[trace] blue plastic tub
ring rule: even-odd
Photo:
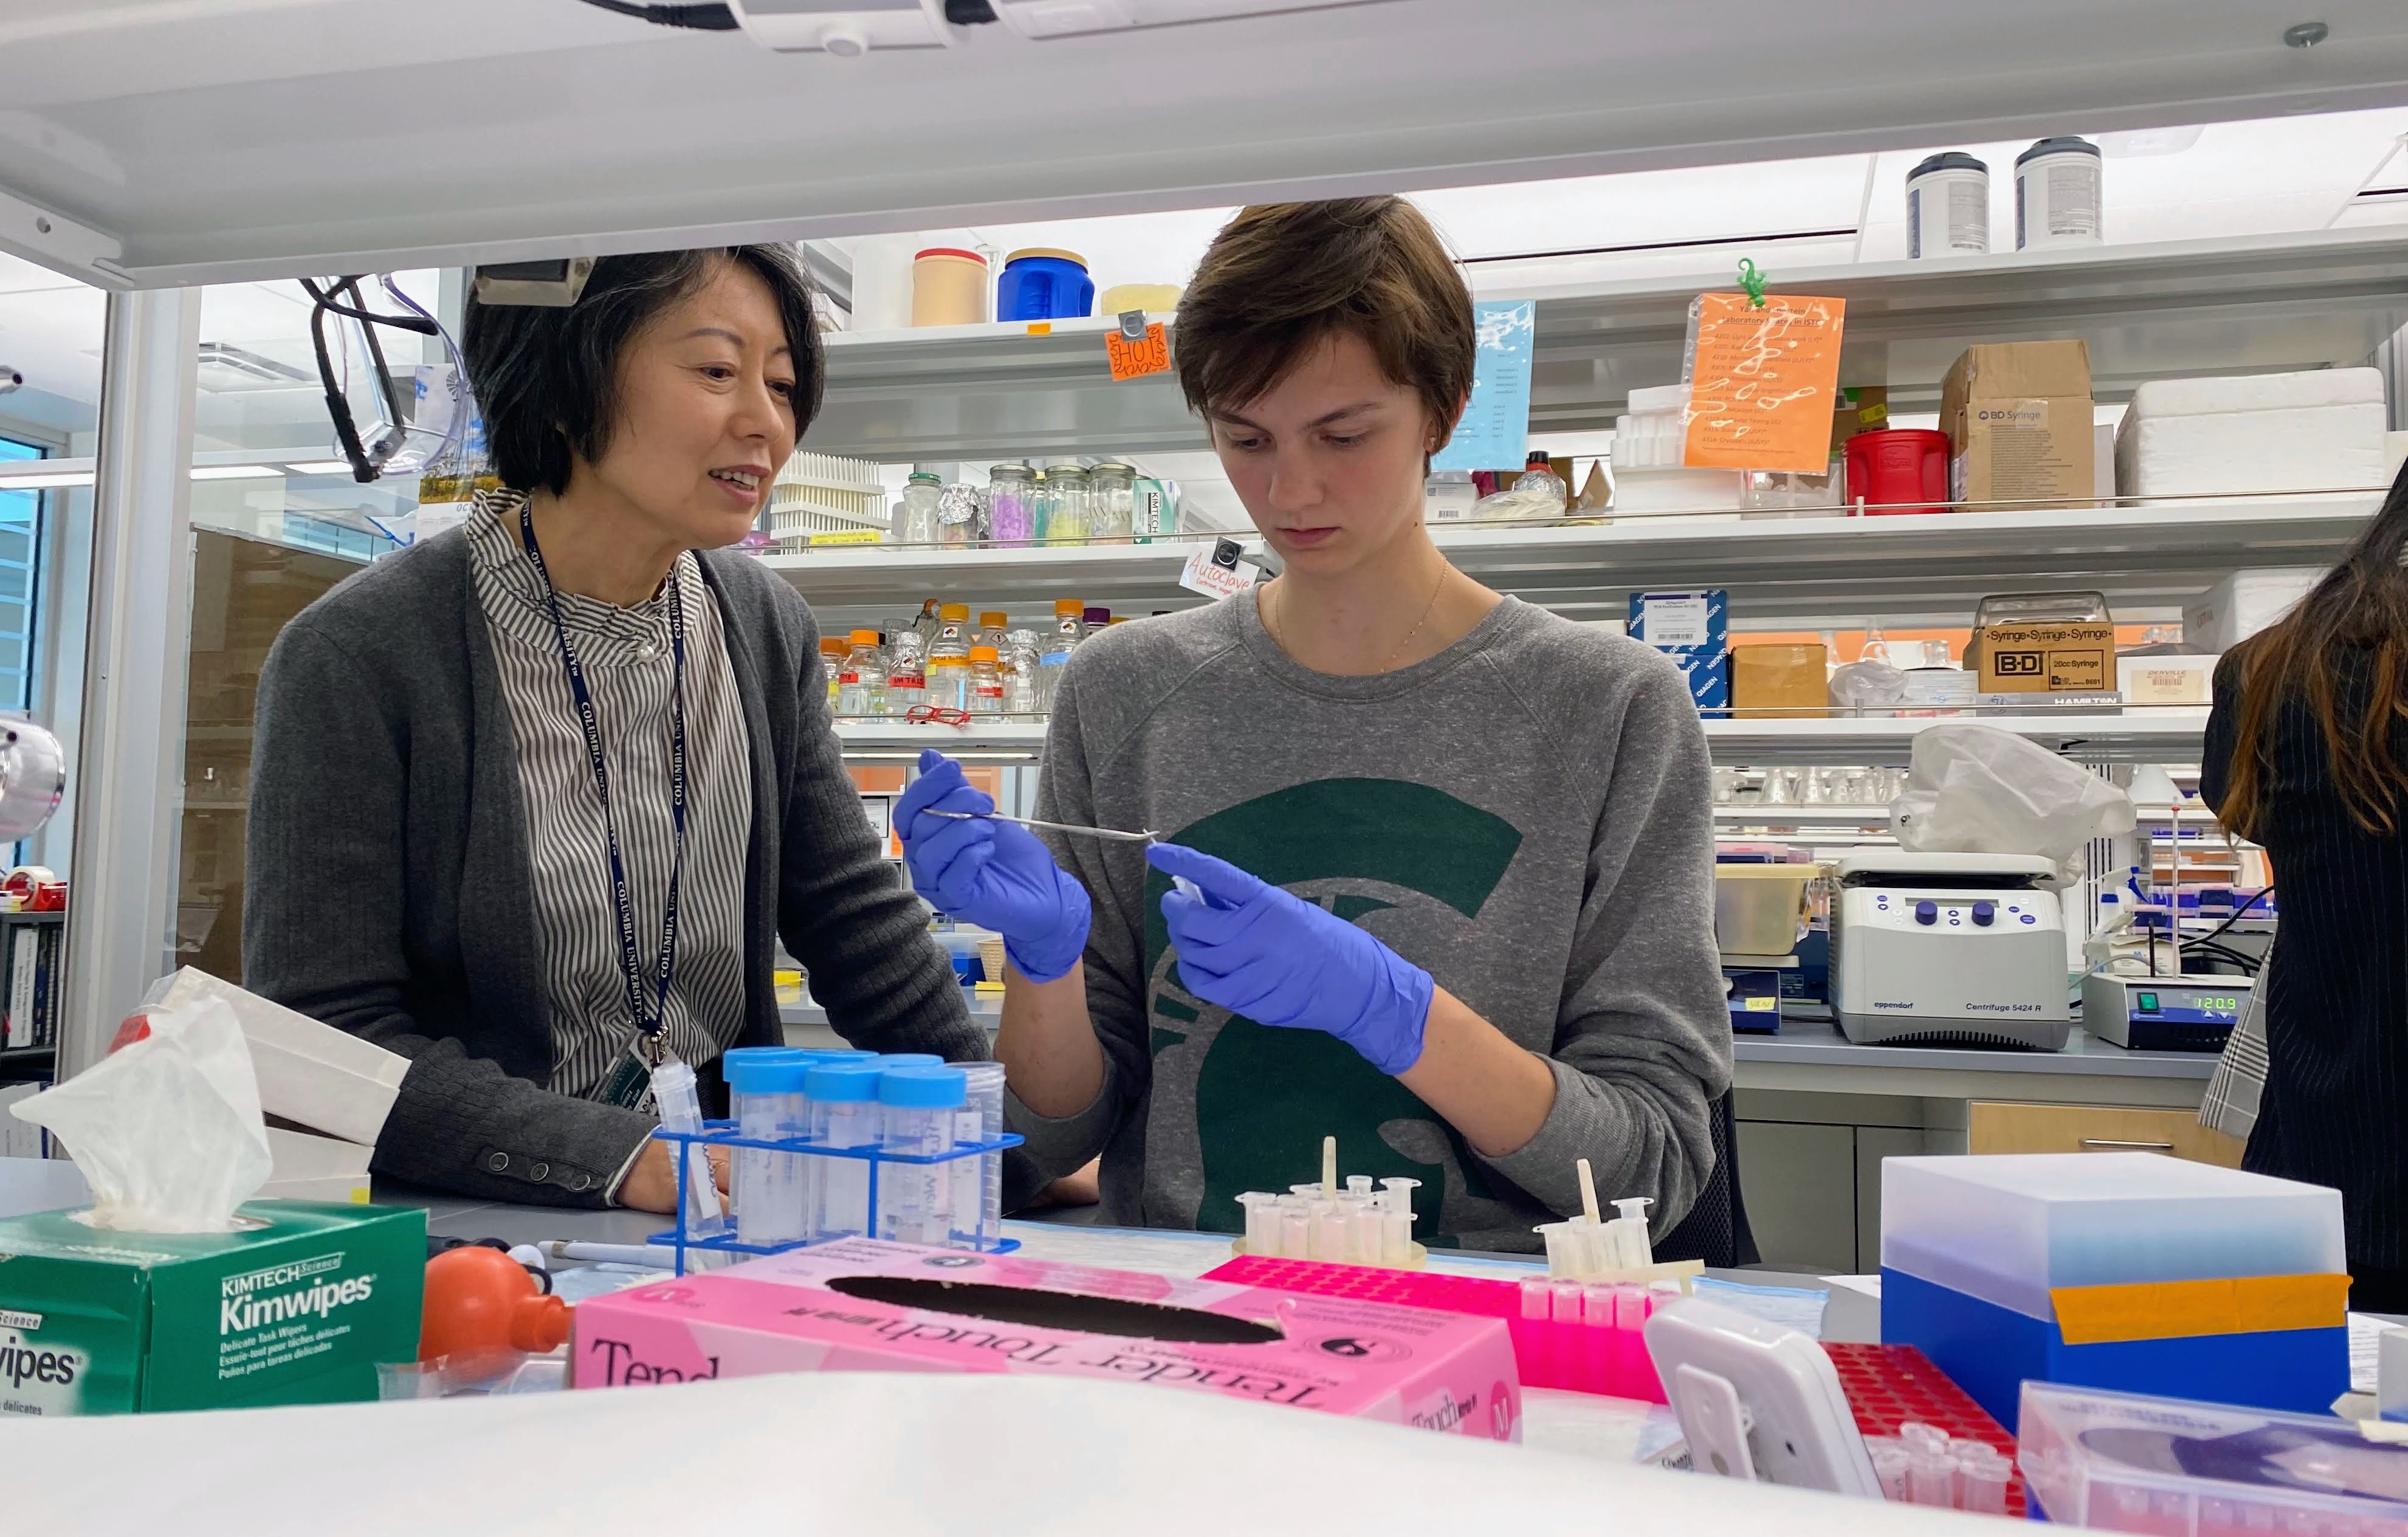
[[[997,280],[996,317],[1006,321],[1033,321],[1085,317],[1091,313],[1096,289],[1082,259],[1068,251],[1034,248],[1010,253]]]
[[[2068,1345],[2057,1326],[1885,1266],[1882,1269],[1882,1343],[1913,1344],[2003,1425],[2015,1429],[2025,1379],[2261,1408],[2322,1413],[2350,1386],[2346,1327]]]

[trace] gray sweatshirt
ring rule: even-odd
[[[1651,1195],[1659,1234],[1687,1212],[1712,1169],[1709,1105],[1729,1084],[1732,1045],[1713,938],[1709,757],[1685,682],[1661,654],[1507,598],[1462,639],[1423,664],[1370,677],[1336,677],[1301,668],[1268,637],[1250,592],[1210,607],[1111,628],[1082,644],[1064,672],[1049,733],[1037,813],[1047,820],[1161,832],[1320,903],[1379,937],[1554,1070],[1555,1102],[1537,1136],[1510,1156],[1484,1158],[1419,1098],[1322,1031],[1267,1027],[1206,1003],[1181,987],[1158,904],[1168,884],[1134,845],[1047,834],[1055,856],[1090,892],[1095,911],[1083,973],[1106,1081],[1091,1106],[1066,1118],[1040,1117],[1011,1097],[1009,1122],[1048,1172],[1067,1172],[1101,1152],[1104,1220],[1125,1225],[1242,1230],[1238,1194],[1318,1179],[1322,1137],[1337,1135],[1340,1173],[1418,1178],[1415,1236],[1426,1243],[1528,1251],[1535,1225],[1580,1209],[1574,1160],[1591,1159],[1600,1196]]]

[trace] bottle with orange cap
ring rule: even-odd
[[[926,678],[927,704],[938,707],[967,711],[969,707],[970,637],[968,606],[962,603],[947,603],[940,606],[938,634],[927,657]]]
[[[1049,712],[1065,666],[1083,635],[1084,603],[1079,598],[1063,598],[1054,604],[1055,621],[1054,632],[1041,643],[1037,657],[1036,708]]]
[[[969,654],[969,701],[966,708],[974,715],[1000,715],[1004,709],[1004,689],[998,649],[990,645],[979,644],[971,647]]]
[[[873,629],[853,629],[850,635],[850,652],[838,675],[838,715],[848,717],[868,717],[882,714],[885,709],[887,670],[880,653],[879,633]]]
[[[839,637],[824,637],[820,643],[823,669],[826,677],[827,706],[832,713],[837,712],[839,697],[839,679],[850,653],[849,640]]]

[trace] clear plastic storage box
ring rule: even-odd
[[[2052,1318],[2051,1288],[2255,1276],[2335,1274],[2346,1271],[2340,1194],[2328,1188],[2138,1152],[1888,1158],[1883,1165],[1882,1265],[2041,1320]]]
[[[2334,1416],[2282,1413],[2029,1383],[2023,1391],[2018,1458],[2029,1492],[2051,1523],[2106,1530],[2194,1537],[2408,1537],[2408,1447],[2368,1441],[2354,1421]]]

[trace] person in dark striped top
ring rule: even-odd
[[[2337,1188],[2343,1197],[2354,1309],[2408,1312],[2408,473],[2403,473],[2358,540],[2288,617],[2227,654],[2218,668],[2202,762],[2201,794],[2229,833],[2263,844],[2271,861],[2282,919],[2263,974],[2270,1063],[2259,1115],[2244,1154],[2244,1168]]]

